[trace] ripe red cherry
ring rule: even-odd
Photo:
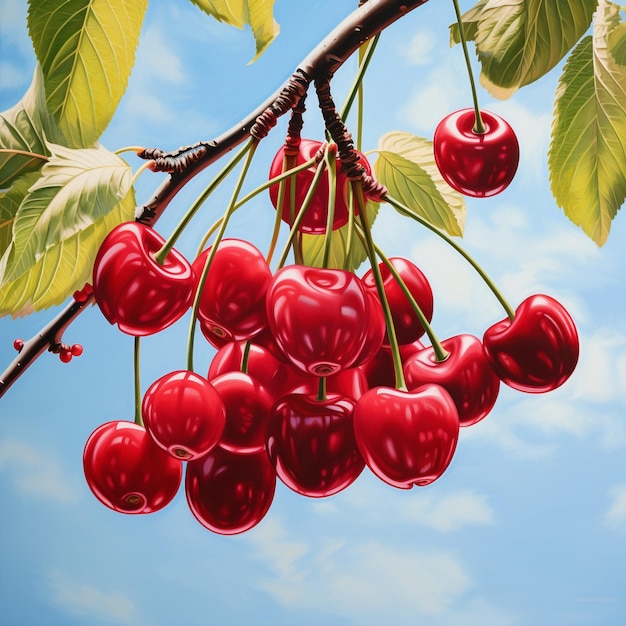
[[[386,324],[381,302],[376,292],[366,288],[366,293],[368,304],[368,324],[366,337],[363,348],[353,366],[358,366],[368,362],[378,353],[381,348],[386,337]]]
[[[483,419],[491,410],[498,396],[500,381],[487,360],[480,340],[472,335],[463,334],[441,341],[442,348],[450,354],[444,361],[437,361],[433,347],[427,347],[414,354],[405,361],[403,369],[407,386],[410,391],[428,383],[441,385],[449,392],[456,405],[461,426],[469,426]]]
[[[194,516],[205,528],[222,535],[233,535],[247,531],[259,523],[268,512],[275,493],[276,476],[265,451],[254,454],[242,455],[227,451],[218,446],[208,454],[187,464],[185,482],[185,488],[188,505]]]
[[[212,380],[212,384],[222,400],[226,410],[226,424],[220,440],[220,447],[241,454],[247,454],[259,452],[265,450],[266,429],[272,407],[274,403],[274,396],[256,380],[249,375],[239,371],[225,372]]]
[[[510,125],[498,115],[485,111],[480,111],[485,128],[485,133],[474,133],[475,113],[474,108],[466,108],[455,112],[445,117],[436,128],[433,143],[435,161],[442,176],[451,187],[463,194],[475,197],[486,197],[496,195],[505,189],[513,179],[517,169],[519,160],[519,147],[517,138]]]
[[[361,368],[357,367],[351,367],[326,378],[326,390],[328,394],[336,394],[356,400],[362,396],[368,388],[367,380],[365,375]],[[308,394],[313,396],[317,394],[319,387],[320,379],[317,377],[301,375],[298,383],[289,390],[289,394]]]
[[[84,473],[90,489],[103,504],[116,511],[129,514],[151,513],[164,508],[175,496],[182,480],[182,464],[158,447],[143,427],[128,421],[112,421],[99,426],[90,436],[85,446],[83,457]]]
[[[577,364],[579,353],[579,344],[577,331],[571,316],[559,302],[549,296],[538,294],[529,297],[523,301],[517,309],[513,321],[507,318],[491,326],[484,334],[483,343],[486,355],[493,369],[504,383],[517,390],[532,393],[542,393],[550,391],[562,385],[572,374]]]
[[[393,321],[398,343],[402,345],[412,343],[423,335],[425,331],[409,300],[406,296],[385,263],[380,263],[379,267],[383,279],[384,289],[392,314]],[[397,257],[388,259],[403,281],[429,322],[432,320],[433,310],[433,294],[428,280],[417,266],[406,258]],[[362,281],[366,288],[377,295],[376,285],[373,272],[371,268],[363,277]],[[389,343],[387,335],[384,342]]]
[[[368,325],[368,303],[365,291],[358,277],[353,273],[341,270],[315,268],[304,266],[295,265],[281,268],[274,276],[269,286],[266,300],[268,325],[279,347],[296,367],[315,376],[327,376],[349,367],[355,362],[364,346]]]
[[[439,478],[449,465],[456,447],[459,431],[459,418],[454,402],[448,392],[438,385],[426,385],[410,392],[380,387],[370,390],[357,402],[354,413],[354,431],[358,447],[370,470],[382,480],[397,488],[410,489],[413,485],[424,486]]]
[[[265,306],[265,294],[272,274],[263,254],[251,243],[238,239],[223,239],[219,244],[209,269],[200,300],[198,315],[204,333],[210,332],[220,340],[243,340],[251,338],[266,327]],[[211,250],[209,247],[192,263],[195,273],[199,279]]]
[[[190,265],[178,251],[172,249],[161,266],[152,256],[161,249],[165,241],[156,231],[146,225],[136,222],[128,222],[118,226],[105,238],[97,254],[93,271],[93,291],[95,299],[106,319],[112,324],[116,323],[123,332],[135,336],[149,335],[160,331],[177,321],[190,307],[197,281]]]
[[[144,396],[141,409],[145,427],[158,446],[176,458],[187,461],[204,455],[217,444],[225,428],[226,418],[225,408],[220,396],[208,381],[196,373],[186,370],[177,370],[162,376],[149,387]]]
[[[301,232],[313,234],[321,234],[325,232],[328,212],[329,185],[327,175],[322,175],[311,203],[308,208],[299,228]],[[349,194],[350,182],[342,171],[341,164],[338,160],[337,165],[336,200],[333,217],[333,230],[339,228],[347,223],[349,218]],[[300,172],[296,176],[296,186],[295,217],[299,212],[314,177],[316,168],[314,166]],[[315,156],[322,146],[321,142],[308,139],[301,139],[297,160],[297,165],[301,165]],[[284,196],[282,218],[287,224],[292,225],[294,220],[291,214],[290,199],[290,191],[291,181],[287,179],[284,184]],[[270,179],[278,176],[283,172],[284,146],[278,150],[270,167]],[[274,184],[269,188],[270,198],[275,209],[278,204],[279,184]],[[371,168],[365,156],[361,153],[357,152],[360,164],[364,167],[366,172],[371,175]],[[355,215],[359,214],[355,206]]]
[[[336,394],[328,394],[326,400],[320,401],[314,396],[303,394],[291,394],[279,401],[271,415],[268,430],[267,451],[278,476],[288,487],[300,494],[311,497],[323,497],[335,494],[352,484],[364,468],[364,462],[356,446],[352,423],[354,401]]]
[[[379,351],[368,361],[359,367],[365,375],[369,388],[378,387],[395,387],[395,372],[391,350],[389,345],[383,345]],[[403,363],[412,355],[425,347],[420,340],[416,340],[415,342],[399,346],[401,358]]]

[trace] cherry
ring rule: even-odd
[[[435,161],[442,176],[452,188],[465,195],[476,197],[486,197],[495,195],[503,191],[511,182],[517,170],[519,159],[519,147],[517,138],[510,125],[498,115],[485,111],[480,111],[485,128],[485,133],[474,132],[475,112],[474,108],[466,108],[450,114],[441,121],[434,132],[433,145]]]
[[[89,437],[84,449],[83,462],[85,477],[92,492],[104,505],[118,512],[130,514],[151,513],[163,508],[175,497],[182,479],[182,464],[162,450],[156,445],[143,427],[128,421],[112,421],[99,426]]]
[[[395,373],[391,349],[389,345],[383,345],[377,353],[370,359],[360,366],[361,371],[365,374],[369,388],[378,387],[395,387]],[[415,342],[399,346],[401,361],[404,362],[413,354],[425,348],[421,341],[417,340]]]
[[[381,303],[377,293],[367,288],[366,293],[368,304],[368,322],[366,338],[362,349],[354,365],[358,366],[368,362],[378,353],[382,346],[386,336],[386,323]]]
[[[225,449],[242,454],[247,454],[259,452],[265,449],[266,430],[271,408],[274,403],[274,396],[257,381],[249,375],[238,371],[232,371],[220,375],[212,380],[212,384],[222,400],[226,410],[226,424],[220,440],[220,446]]]
[[[166,241],[152,228],[138,222],[127,222],[116,227],[104,240],[96,257],[93,273],[93,290],[95,299],[106,319],[112,324],[116,323],[123,332],[135,336],[149,335],[160,331],[177,321],[189,308],[193,300],[196,278],[190,265],[182,255],[173,248],[161,266],[154,257]]]
[[[299,227],[299,231],[311,234],[321,234],[326,232],[329,196],[329,186],[328,179],[324,174],[320,180],[313,198]],[[282,218],[287,224],[292,225],[304,201],[316,171],[317,167],[313,166],[296,174],[295,179],[296,190],[295,215],[291,216],[290,195],[291,180],[286,179],[284,183]],[[337,162],[336,199],[333,217],[333,230],[339,228],[347,223],[349,218],[349,196],[350,182],[342,171],[341,163]],[[296,165],[300,165],[311,159],[324,146],[321,142],[309,139],[302,139],[299,146]],[[283,167],[285,147],[281,146],[274,158],[270,168],[270,179],[279,176],[283,171]],[[278,201],[279,184],[274,184],[269,188],[270,198],[273,205],[277,209]],[[371,174],[371,168],[365,156],[357,151],[359,162],[364,168],[367,174]],[[358,210],[355,206],[355,215],[358,215]]]
[[[483,337],[484,350],[493,369],[503,382],[514,389],[531,393],[542,393],[550,391],[562,385],[572,374],[577,364],[579,353],[579,342],[576,327],[570,315],[558,301],[547,295],[536,294],[525,299],[516,310],[513,322],[508,317],[488,328]]]
[[[469,426],[483,419],[491,410],[498,396],[500,381],[487,360],[480,340],[472,335],[463,334],[441,341],[442,348],[448,353],[448,358],[438,362],[433,347],[424,348],[405,360],[403,369],[407,387],[411,390],[428,383],[441,385],[449,392],[456,405],[461,426]]]
[[[274,276],[268,288],[266,301],[268,324],[277,344],[291,362],[301,370],[315,376],[327,376],[349,367],[355,362],[363,348],[367,336],[368,322],[368,300],[360,280],[354,273],[340,270],[293,265],[281,268]]]
[[[186,498],[190,509],[197,520],[207,529],[223,535],[232,535],[244,532],[258,524],[268,512],[275,493],[276,477],[266,452],[242,455],[227,451],[218,446],[208,454],[187,464],[185,483]]]
[[[354,431],[358,447],[367,465],[376,476],[394,487],[408,489],[415,485],[424,486],[439,478],[449,465],[455,450],[459,433],[459,418],[453,399],[442,386],[429,384],[408,392],[390,388],[379,387],[369,390],[356,404],[354,412]]]
[[[76,357],[81,356],[83,353],[83,346],[80,344],[73,344],[70,349],[71,350],[71,354]]]
[[[62,348],[59,352],[59,359],[64,363],[68,363],[72,360],[73,356],[71,349],[66,348]]]
[[[361,368],[355,367],[350,367],[326,378],[326,391],[330,394],[338,394],[356,400],[362,396],[368,388],[367,380],[364,373]],[[306,394],[315,395],[318,391],[320,379],[317,377],[302,375],[299,378],[299,383],[289,389],[289,394]]]
[[[379,266],[384,285],[384,289],[391,311],[398,344],[409,344],[420,338],[425,331],[409,300],[404,293],[385,263],[380,262]],[[428,280],[417,266],[407,259],[398,257],[389,259],[391,264],[404,282],[407,288],[429,322],[432,320],[433,310],[433,294]],[[362,278],[363,283],[368,290],[378,296],[373,272],[371,268]],[[390,343],[387,336],[385,342]]]
[[[219,244],[206,277],[199,305],[198,316],[204,333],[209,332],[217,336],[218,340],[243,340],[251,338],[266,327],[265,304],[265,294],[272,275],[271,271],[262,253],[251,243],[238,239],[223,239]],[[209,247],[192,264],[199,279],[211,250]]]
[[[364,462],[356,446],[352,424],[354,401],[338,394],[328,394],[325,400],[317,400],[315,396],[304,394],[290,394],[278,402],[271,415],[268,428],[267,451],[278,476],[289,488],[303,495],[313,497],[323,497],[335,494],[352,484],[364,468]]]
[[[212,449],[218,442],[225,428],[226,414],[224,405],[218,393],[206,379],[195,373],[187,370],[177,370],[162,376],[149,387],[144,396],[141,409],[145,427],[157,445],[176,458],[186,461],[200,457]]]

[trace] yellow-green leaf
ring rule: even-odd
[[[623,22],[613,28],[609,34],[609,49],[616,63],[623,65],[626,65],[626,23]]]
[[[47,250],[28,271],[0,288],[0,316],[11,315],[15,317],[26,315],[62,303],[77,289],[82,288],[85,283],[91,281],[92,270],[95,256],[104,237],[117,225],[132,218],[135,204],[133,191],[130,191],[127,196],[114,210],[85,229]]]
[[[609,34],[619,25],[619,6],[606,0],[600,0],[595,20],[593,36],[585,37],[572,53],[560,78],[555,98],[554,118],[549,156],[550,178],[552,191],[558,204],[573,223],[581,227],[598,245],[602,245],[608,237],[612,220],[626,197],[626,67],[615,62],[608,49]]]
[[[475,42],[477,54],[482,66],[481,83],[494,97],[507,98],[519,88],[536,80],[553,68],[579,40],[589,27],[598,0],[481,0],[475,7],[463,16],[463,22],[467,19],[466,36]],[[452,42],[460,43],[459,30],[453,26],[451,30]]]
[[[28,27],[37,57],[43,69],[48,109],[55,118],[70,147],[89,147],[98,139],[109,123],[126,88],[134,60],[147,0],[29,0]]]
[[[387,188],[390,196],[404,204],[418,216],[453,236],[462,236],[465,222],[465,205],[462,196],[450,188],[441,176],[435,164],[431,141],[404,132],[394,131],[384,135],[379,139],[378,157],[374,164],[375,177]]]
[[[128,193],[132,185],[132,169],[119,157],[103,148],[72,149],[50,143],[51,157],[42,170],[41,176],[29,190],[15,216],[10,256],[0,285],[14,280],[27,271],[50,249],[71,238],[111,212]]]
[[[366,250],[355,229],[353,228],[350,242],[350,230],[348,224],[340,228],[332,231],[329,256],[326,267],[351,271],[355,271],[367,257]],[[302,247],[304,264],[314,267],[324,267],[325,241],[325,235],[302,234]],[[374,223],[380,204],[369,200],[366,205],[366,212],[370,226]],[[357,217],[357,223],[361,223]]]
[[[273,15],[274,0],[192,0],[193,3],[205,12],[218,20],[241,29],[247,24],[251,27],[256,43],[256,54],[251,63],[255,61],[265,50],[278,34],[280,29]]]
[[[24,173],[40,169],[49,153],[46,144],[46,139],[53,141],[59,140],[58,132],[52,119],[47,111],[43,81],[43,76],[39,65],[37,65],[31,85],[19,103],[10,109],[0,114],[0,183],[0,190],[9,187],[13,181]]]

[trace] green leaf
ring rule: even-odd
[[[274,0],[190,0],[202,10],[220,21],[242,29],[247,23],[251,27],[256,43],[256,55],[249,63],[255,62],[279,33],[280,28],[273,16],[273,10]]]
[[[46,251],[28,271],[16,279],[0,287],[0,316],[11,315],[15,317],[26,315],[64,302],[74,291],[83,287],[86,282],[91,282],[92,269],[96,254],[105,236],[117,225],[132,218],[135,204],[134,195],[131,190],[124,200],[107,215],[95,222],[90,226]]]
[[[37,65],[31,85],[19,103],[10,109],[0,114],[0,150],[27,152],[32,154],[21,154],[17,152],[0,152],[0,189],[4,189],[10,186],[13,181],[24,173],[40,169],[45,162],[45,157],[49,156],[49,152],[46,146],[46,139],[53,141],[59,141],[59,134],[51,117],[47,112],[43,80],[43,76],[39,65]]]
[[[28,24],[29,32],[44,75],[48,109],[55,118],[70,147],[89,147],[95,143],[109,123],[125,90],[133,64],[147,0],[29,0]]]
[[[132,170],[121,158],[101,147],[76,150],[57,145],[49,144],[52,154],[48,163],[43,167],[41,178],[31,187],[14,217],[12,248],[1,284],[14,280],[31,268],[43,254],[88,228],[95,222],[109,214],[128,193],[132,185]]]
[[[329,257],[327,267],[338,269],[345,269],[349,271],[355,271],[367,257],[367,252],[355,229],[353,230],[349,256],[348,257],[349,229],[348,224],[340,228],[332,231]],[[325,235],[302,234],[302,248],[304,264],[314,267],[324,267]],[[366,212],[370,226],[374,223],[380,204],[369,200],[366,204]]]
[[[401,202],[425,220],[453,236],[462,236],[465,222],[465,205],[463,197],[448,186],[443,179],[435,164],[432,146],[432,142],[405,132],[393,131],[382,136],[379,141],[378,158],[374,164],[375,177],[387,188],[390,196]]]
[[[606,0],[600,0],[594,26],[594,34],[583,39],[571,55],[560,78],[555,98],[554,118],[549,157],[550,182],[553,194],[558,204],[573,223],[581,227],[585,233],[599,245],[603,245],[609,234],[611,223],[626,197],[626,66],[617,64],[608,50],[608,40],[612,31],[619,23],[619,6]]]
[[[494,97],[506,99],[519,88],[533,82],[547,73],[559,62],[588,30],[598,0],[483,0],[462,17],[468,21],[466,33],[469,40],[473,40],[482,66],[481,83]],[[459,30],[453,26],[450,31],[453,43],[460,43]]]
[[[626,65],[626,23],[623,22],[613,28],[609,34],[609,49],[615,62],[622,65]]]

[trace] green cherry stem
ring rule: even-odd
[[[463,22],[458,0],[453,0],[454,7],[459,31],[460,40],[464,55],[470,83],[475,112],[475,123],[472,131],[477,134],[484,134],[486,130],[482,118],[478,102],[478,97],[467,44]]]
[[[396,388],[400,390],[407,390],[406,383],[404,377],[400,352],[390,307],[388,301],[384,288],[384,284],[377,259],[376,250],[365,209],[365,201],[360,181],[352,181],[351,185],[359,211],[359,216],[365,241],[365,245],[380,301],[382,305],[393,362]]]
[[[287,259],[289,251],[295,238],[299,232],[299,228],[304,218],[306,212],[315,194],[317,187],[326,168],[325,162],[323,160],[318,166],[304,200],[290,230],[283,252],[279,261],[278,268],[282,268]],[[291,185],[292,189],[295,188],[295,185]],[[296,256],[296,262],[299,262]]]
[[[134,378],[134,407],[135,411],[134,416],[134,422],[138,425],[144,427],[141,409],[141,399],[142,401],[140,383],[140,337],[134,337],[134,356],[133,360]]]
[[[230,173],[251,149],[257,144],[257,140],[253,138],[248,141],[243,147],[206,187],[194,202],[160,250],[154,254],[154,258],[157,263],[162,264],[180,236],[196,213],[205,201]]]
[[[324,402],[327,398],[327,382],[326,377],[319,377],[318,388],[316,400],[320,402]]]
[[[258,144],[258,140],[254,139],[251,142],[247,151],[246,159],[244,163],[228,206],[223,216],[216,236],[203,268],[196,291],[193,304],[188,337],[187,362],[187,369],[193,372],[193,351],[196,323],[199,306],[203,290],[208,274],[209,270],[221,241],[225,233],[230,218],[234,212],[237,198],[244,182]]]
[[[345,102],[340,112],[341,119],[345,122],[348,116],[355,99],[360,91],[363,79],[371,60],[380,36],[380,34],[378,34],[366,45],[364,54],[360,55],[360,62],[358,70]]]
[[[332,231],[336,199],[337,164],[336,159],[337,145],[333,143],[328,146],[325,152],[325,163],[327,171],[329,190],[326,231],[325,234],[323,260],[322,267],[327,269],[329,261],[332,241]]]
[[[247,340],[245,344],[244,350],[242,355],[242,359],[240,367],[240,371],[245,374],[249,373],[248,372],[249,355],[251,346],[251,341]]]
[[[420,217],[403,204],[388,195],[383,199],[402,214],[411,218],[427,228],[440,237],[460,254],[477,272],[493,293],[503,307],[511,321],[514,319],[515,313],[513,309],[491,279],[475,260],[460,246],[447,235],[435,227],[426,220]]]
[[[404,281],[392,264],[379,247],[375,246],[376,252],[388,269],[402,291],[409,301],[415,313],[419,319],[421,324],[429,338],[435,354],[437,362],[443,362],[449,357],[449,353],[444,349],[435,334],[430,323],[424,314],[421,308],[409,290]]]
[[[348,221],[346,235],[344,265],[344,269],[351,271],[352,269],[351,259],[355,228],[355,212],[354,207],[355,199],[350,186],[349,188],[348,217]]]

